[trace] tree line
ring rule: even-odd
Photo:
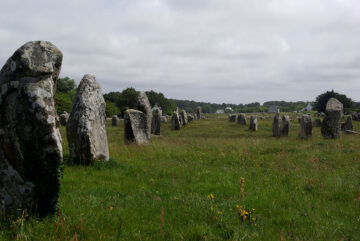
[[[307,105],[307,102],[301,101],[294,102],[280,101],[272,101],[264,102],[262,105],[258,102],[246,104],[236,104],[224,103],[220,104],[205,102],[198,102],[190,100],[184,100],[170,99],[165,97],[164,94],[151,90],[146,92],[150,102],[151,106],[157,105],[162,108],[164,114],[172,115],[172,112],[178,107],[185,110],[190,113],[195,113],[198,106],[202,107],[203,113],[215,113],[218,109],[225,110],[226,107],[230,107],[233,111],[242,113],[259,112],[266,112],[270,106],[278,106],[282,112],[286,112],[299,111]],[[139,92],[133,88],[127,88],[121,91],[111,92],[103,95],[106,102],[106,115],[111,116],[116,115],[123,116],[125,110],[131,108],[136,109]],[[65,111],[70,112],[77,88],[74,80],[68,77],[59,78],[57,84],[57,89],[55,97],[57,108],[59,114]],[[315,101],[311,103],[314,109],[320,112],[325,112],[326,104],[329,98],[334,97],[343,103],[344,107],[347,112],[360,111],[360,106],[356,106],[353,100],[344,95],[331,90],[317,96]]]

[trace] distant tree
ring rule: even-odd
[[[353,106],[353,102],[351,98],[349,98],[345,95],[334,92],[334,90],[331,90],[317,96],[316,100],[314,104],[315,109],[319,112],[325,112],[326,110],[326,105],[329,99],[331,98],[335,98],[339,100],[344,106],[344,108],[350,108]]]
[[[120,109],[119,109],[115,103],[110,101],[106,101],[106,110],[105,112],[107,117],[112,117],[114,115],[121,115]]]
[[[63,77],[65,78],[59,78],[56,86],[55,101],[58,115],[64,111],[70,113],[72,108],[73,101],[76,93],[76,85],[74,79],[72,79],[68,77]]]
[[[165,113],[171,115],[171,114],[176,107],[175,102],[166,98],[162,93],[158,93],[152,90],[146,92],[147,96],[152,107],[156,105],[157,105],[162,108],[163,113]]]

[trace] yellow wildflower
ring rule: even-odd
[[[112,206],[109,207],[110,211],[114,208]]]

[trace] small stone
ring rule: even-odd
[[[302,115],[300,125],[300,138],[307,139],[312,137],[312,120],[310,115]]]
[[[343,116],[343,105],[341,102],[334,98],[330,98],[326,106],[326,114],[322,123],[321,132],[323,137],[329,139],[327,138],[331,138],[336,139],[340,137],[341,124],[341,120]]]
[[[161,120],[162,116],[162,112],[160,108],[156,106],[156,107],[153,108],[152,113],[152,119],[151,134],[158,135],[160,135],[161,129],[161,125],[162,121]]]
[[[120,120],[117,115],[113,115],[112,118],[112,126],[118,126],[120,122]]]
[[[228,116],[230,122],[235,122],[237,117],[237,115],[235,114],[230,114],[229,117]]]
[[[237,116],[237,123],[241,125],[246,125],[247,123],[246,117],[245,114],[241,113]]]
[[[250,124],[249,129],[252,131],[257,131],[258,129],[258,123],[257,116],[255,115],[251,115],[250,120]]]

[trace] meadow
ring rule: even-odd
[[[42,220],[24,217],[9,223],[2,222],[0,226],[0,240],[360,240],[360,136],[343,134],[339,140],[326,140],[321,137],[320,128],[313,127],[313,138],[308,140],[298,139],[299,125],[297,120],[291,122],[290,138],[274,138],[271,131],[272,119],[259,120],[259,132],[250,132],[248,127],[229,122],[226,115],[207,115],[205,120],[194,121],[178,131],[170,131],[170,123],[163,124],[161,137],[152,138],[148,146],[124,145],[123,136],[123,123],[114,128],[108,120],[107,126],[110,155],[110,161],[106,163],[97,162],[88,167],[72,165],[69,161],[65,130],[62,126],[65,165],[59,201],[59,213]],[[355,130],[360,130],[360,122],[354,122]]]

